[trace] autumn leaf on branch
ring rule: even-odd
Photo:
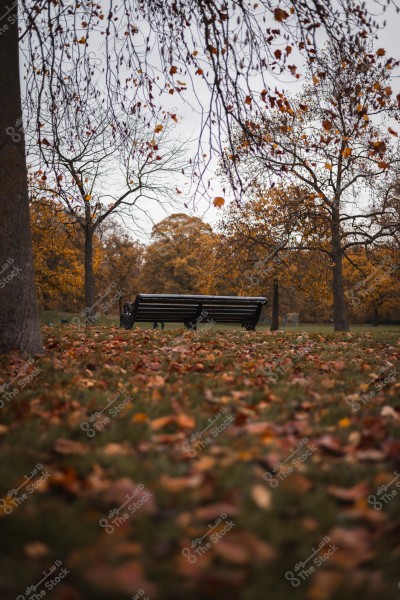
[[[215,197],[213,203],[214,206],[218,208],[221,208],[225,203],[225,199],[222,197]]]

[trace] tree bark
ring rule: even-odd
[[[279,288],[278,279],[273,279],[273,289],[272,312],[272,318],[270,331],[274,331],[279,330]]]
[[[90,317],[95,308],[93,308],[95,301],[94,279],[93,268],[93,230],[87,223],[85,230],[85,254],[84,258],[85,274],[85,302],[86,314],[88,318],[87,322],[90,323]]]
[[[340,332],[349,330],[345,300],[343,279],[342,254],[340,234],[340,229],[339,210],[337,206],[333,206],[332,225],[332,252],[333,260],[332,279],[333,301],[333,313],[334,331]]]
[[[378,307],[374,306],[373,309],[373,327],[377,327],[378,325]]]
[[[0,38],[0,71],[1,75],[0,100],[0,215],[0,353],[6,353],[16,350],[32,354],[44,352],[38,316],[33,264],[32,240],[31,236],[24,132],[22,124],[22,116],[19,69],[18,26],[16,3],[9,3],[5,0],[0,0],[1,29]]]

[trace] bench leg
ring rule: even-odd
[[[134,320],[130,321],[130,316],[126,314],[123,313],[120,317],[120,327],[122,327],[126,330],[132,329],[134,322]]]
[[[155,321],[153,323],[153,330],[156,329],[158,329],[158,323],[159,322]]]

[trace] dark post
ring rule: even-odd
[[[279,329],[279,290],[278,279],[275,278],[273,281],[273,291],[272,310],[272,314],[271,331],[275,331]]]

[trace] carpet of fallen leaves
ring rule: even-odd
[[[134,330],[126,333],[111,327],[95,327],[86,333],[70,327],[45,329],[46,354],[30,361],[18,355],[0,358],[0,543],[1,549],[0,598],[74,600],[174,599],[315,600],[369,598],[398,599],[400,595],[400,339],[399,333],[312,334],[201,330],[197,332]]]

